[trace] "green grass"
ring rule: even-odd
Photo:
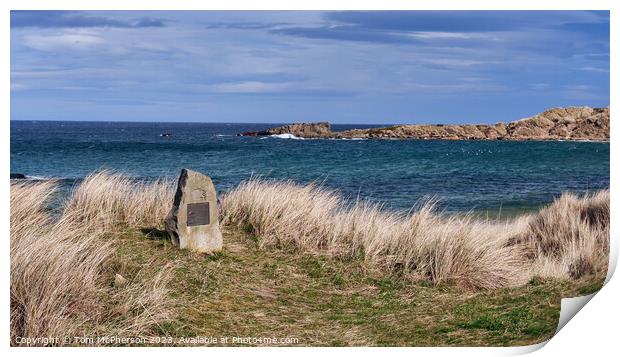
[[[173,320],[160,325],[151,333],[155,336],[185,337],[204,336],[297,337],[299,346],[493,346],[526,345],[545,341],[551,337],[557,326],[561,296],[589,293],[600,289],[601,282],[586,281],[573,283],[536,279],[524,287],[476,293],[465,291],[449,284],[434,286],[426,282],[416,282],[374,271],[359,260],[344,261],[287,250],[260,250],[256,239],[243,232],[224,229],[224,250],[213,257],[176,249],[166,240],[150,240],[141,233],[133,232],[122,235],[110,273],[120,273],[130,280],[141,267],[149,266],[154,275],[158,267],[174,261],[174,277],[169,286]]]

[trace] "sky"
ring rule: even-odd
[[[577,106],[605,107],[609,105],[609,11],[347,11],[343,12],[287,11],[11,11],[11,120],[56,120],[275,123],[319,121],[370,124],[407,123],[494,123],[527,117],[552,107]]]

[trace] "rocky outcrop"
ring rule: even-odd
[[[319,138],[330,137],[332,134],[330,123],[326,122],[319,122],[317,123],[302,123],[287,125],[281,127],[270,129],[267,131],[269,135],[292,134],[298,137],[309,138]]]
[[[510,123],[507,127],[507,134],[511,139],[518,140],[557,140],[561,139],[570,140],[609,140],[610,126],[610,113],[608,108],[570,107],[568,108],[555,108],[546,111],[533,117],[523,119]]]
[[[297,137],[308,138],[327,138],[333,136],[329,122],[318,122],[316,123],[297,123],[274,128],[263,131],[253,132],[245,132],[238,135],[243,136],[265,136],[272,135],[291,134]]]
[[[608,108],[569,107],[551,109],[532,117],[521,119],[510,123],[484,124],[475,125],[471,124],[461,125],[456,124],[446,125],[439,124],[431,125],[399,125],[380,128],[362,129],[356,129],[339,132],[332,132],[329,123],[309,123],[293,124],[270,129],[263,132],[242,133],[249,136],[289,134],[304,138],[354,138],[419,139],[428,140],[432,139],[451,140],[588,140],[605,141],[610,139],[610,112]]]

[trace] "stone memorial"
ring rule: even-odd
[[[223,241],[218,221],[218,211],[216,190],[210,177],[188,169],[182,169],[178,182],[178,186],[174,199],[173,205],[165,220],[166,230],[170,236],[173,244],[183,249],[204,253],[213,253],[221,250]]]

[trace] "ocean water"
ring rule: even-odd
[[[551,201],[565,191],[581,193],[610,187],[609,143],[585,142],[541,142],[381,140],[298,140],[275,138],[237,137],[238,132],[267,129],[278,124],[147,123],[91,122],[11,121],[10,146],[10,171],[37,178],[59,178],[65,188],[69,188],[90,172],[104,168],[116,170],[136,178],[149,180],[161,177],[176,177],[181,169],[185,167],[210,175],[219,191],[224,191],[253,176],[277,179],[289,179],[302,183],[314,182],[339,190],[347,200],[364,199],[382,203],[386,209],[398,210],[409,209],[419,200],[432,197],[438,200],[440,209],[446,212],[497,212],[501,209],[506,214],[534,209]],[[333,125],[335,131],[361,126]],[[172,133],[170,137],[161,137],[160,133]]]

